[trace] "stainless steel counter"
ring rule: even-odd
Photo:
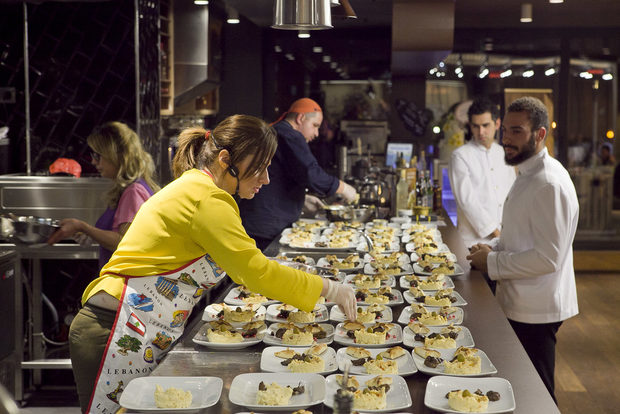
[[[516,413],[530,414],[535,413],[555,414],[559,411],[534,368],[482,276],[478,271],[469,271],[469,265],[465,258],[467,252],[460,237],[448,219],[448,226],[440,229],[444,240],[456,255],[459,263],[466,271],[463,276],[454,278],[456,290],[470,303],[464,307],[465,313],[463,324],[469,328],[476,343],[476,347],[482,349],[498,369],[496,376],[509,380],[513,388],[516,401]],[[215,406],[200,412],[205,413],[221,413],[226,414],[248,411],[246,408],[234,405],[228,399],[228,392],[232,379],[240,373],[259,372],[261,351],[265,346],[260,344],[243,350],[226,352],[211,351],[205,348],[194,344],[191,339],[202,324],[197,317],[188,328],[182,342],[176,345],[152,374],[160,376],[218,376],[224,380],[224,386],[220,400]],[[429,376],[419,372],[406,378],[413,402],[412,407],[405,411],[417,413],[430,413],[434,412],[424,406],[424,394]],[[309,408],[314,413],[332,412],[329,408],[320,405]],[[395,319],[404,305],[394,308]],[[338,348],[341,346],[335,343],[329,346]],[[216,301],[223,299],[223,294]],[[274,245],[273,249],[280,248]]]

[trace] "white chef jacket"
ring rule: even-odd
[[[457,204],[457,228],[468,248],[477,243],[489,243],[491,239],[487,236],[496,229],[500,229],[504,201],[516,177],[515,169],[505,163],[503,147],[494,142],[488,150],[482,145],[472,140],[453,152],[451,158],[449,166],[449,175],[451,187]]]
[[[579,207],[574,185],[566,169],[556,160],[550,156],[545,148],[518,166],[519,174],[509,194],[504,207],[502,231],[497,245],[487,258],[488,273],[490,278],[498,281],[496,295],[500,304],[508,318],[522,323],[548,323],[562,321],[578,313],[577,293],[573,265],[572,245],[578,223]]]

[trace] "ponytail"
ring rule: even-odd
[[[207,131],[202,128],[189,128],[182,131],[177,140],[177,149],[172,164],[172,172],[175,179],[182,175],[186,171],[195,168],[201,169],[205,167],[205,156],[206,144],[205,136]]]

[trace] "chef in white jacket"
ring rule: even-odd
[[[562,164],[549,155],[545,146],[545,140],[549,124],[547,110],[540,100],[530,97],[524,97],[515,101],[508,107],[502,126],[506,163],[517,166],[519,174],[508,196],[504,207],[502,231],[496,247],[480,244],[473,246],[469,258],[473,266],[488,274],[491,279],[497,281],[497,298],[503,310],[554,400],[554,375],[556,334],[562,322],[578,313],[578,305],[574,271],[572,246],[578,222],[579,206],[575,188],[569,174]]]
[[[504,201],[514,181],[516,176],[514,167],[508,166],[504,159],[504,149],[495,142],[495,135],[500,126],[499,111],[497,106],[487,98],[481,98],[474,101],[468,111],[469,125],[474,138],[453,152],[449,165],[449,175],[451,187],[457,206],[457,228],[467,247],[480,243],[488,243],[500,234]]]

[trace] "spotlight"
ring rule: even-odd
[[[197,5],[208,5],[209,3],[209,1],[207,0],[194,0],[194,4]]]
[[[512,70],[509,68],[500,73],[500,78],[504,78],[508,77],[512,75]]]
[[[227,23],[230,24],[238,24],[240,23],[238,11],[236,9],[230,8],[228,10],[228,14]]]
[[[605,80],[611,80],[613,79],[613,75],[610,73],[606,73],[602,75],[602,79]]]
[[[545,73],[546,76],[551,76],[555,74],[556,73],[556,69],[553,67],[549,67],[551,68],[546,69],[544,73]]]
[[[532,77],[534,74],[534,70],[530,68],[530,69],[525,70],[522,74],[522,77],[527,78]]]
[[[323,49],[322,47],[318,46],[314,46],[313,49],[312,49],[314,53],[322,53]]]
[[[310,32],[307,30],[299,30],[298,33],[298,38],[304,39],[309,38],[310,38]]]
[[[479,78],[482,79],[486,77],[489,73],[489,69],[486,67],[482,67],[478,75]]]

